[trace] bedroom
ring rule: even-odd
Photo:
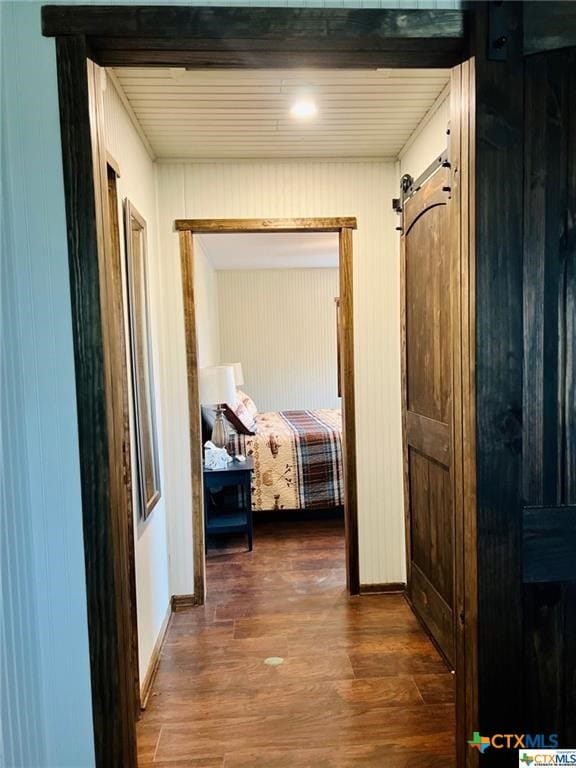
[[[354,234],[354,321],[359,577],[362,592],[398,589],[405,579],[400,397],[399,264],[398,221],[392,207],[403,172],[418,176],[446,147],[449,71],[439,70],[299,73],[270,72],[213,72],[147,69],[143,70],[108,70],[102,80],[106,150],[121,172],[117,179],[119,201],[129,199],[147,222],[151,349],[155,380],[162,495],[147,521],[136,520],[134,544],[140,687],[144,702],[149,694],[169,619],[168,605],[180,610],[192,604],[200,573],[191,553],[197,539],[189,513],[195,491],[190,482],[191,460],[188,423],[188,383],[183,362],[186,345],[180,252],[174,219],[256,218],[356,216],[359,228]],[[222,343],[220,293],[216,272],[202,253],[202,235],[195,236],[194,256],[198,367],[203,368],[227,362],[242,362],[246,384],[254,374],[244,354]],[[295,93],[314,80],[322,118],[319,123],[295,124],[289,118],[271,132],[252,127],[255,119],[287,110]],[[345,578],[342,567],[331,568],[338,576],[333,588],[344,588]],[[329,557],[344,560],[342,547],[338,544]],[[240,573],[243,566],[237,562],[228,565],[229,573]],[[220,615],[243,609],[219,605]],[[193,108],[203,113],[190,123]],[[335,321],[332,292],[330,314]]]
[[[200,396],[204,442],[212,436],[216,412],[212,403],[214,375],[222,374],[223,361],[235,360],[235,383],[239,392],[229,391],[223,422],[228,453],[243,455],[252,461],[250,547],[253,527],[254,546],[269,546],[266,540],[278,533],[290,540],[295,551],[307,536],[332,536],[335,556],[330,569],[341,585],[345,583],[342,454],[342,422],[338,367],[337,335],[339,280],[339,242],[335,232],[199,234],[194,241],[196,267],[194,290],[198,341],[211,347],[209,358],[222,364],[199,369]],[[227,498],[235,511],[234,487],[216,488],[204,488],[206,511],[207,591],[214,597],[212,570],[220,563],[233,561],[247,566],[250,558],[235,555],[246,551],[245,518],[224,520],[213,513]],[[289,560],[279,552],[278,567],[285,568]],[[237,472],[244,466],[234,462],[229,467]],[[233,412],[236,396],[241,410]],[[311,581],[318,576],[310,570]]]

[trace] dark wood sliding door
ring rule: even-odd
[[[453,418],[451,266],[450,211],[450,170],[438,163],[438,169],[405,199],[403,214],[405,357],[404,423],[409,563],[408,594],[414,608],[451,664],[455,664],[454,598],[455,556],[452,435]]]

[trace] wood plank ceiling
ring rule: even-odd
[[[157,159],[190,159],[328,157],[374,157],[395,158],[419,124],[447,88],[449,70],[220,70],[216,71],[157,68],[118,68],[113,70],[115,83],[119,84]],[[318,107],[317,115],[305,122],[290,116],[290,108],[298,98],[312,98]]]

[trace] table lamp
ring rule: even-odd
[[[224,448],[228,440],[227,428],[224,416],[224,403],[234,404],[236,400],[236,392],[233,365],[222,365],[220,366],[212,366],[199,369],[199,397],[201,405],[216,405],[216,415],[211,438],[212,443],[219,448]]]
[[[234,370],[235,385],[237,389],[244,384],[244,379],[243,374],[242,365],[239,361],[234,363],[222,363],[223,366],[231,366]]]

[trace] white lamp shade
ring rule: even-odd
[[[234,404],[236,400],[236,394],[234,374],[234,368],[230,365],[224,365],[220,366],[212,366],[199,369],[199,395],[200,403],[204,405],[210,405],[226,403]]]
[[[241,362],[237,362],[233,363],[225,363],[221,365],[227,366],[231,366],[234,370],[235,383],[236,387],[240,387],[244,384],[244,380],[242,366]]]

